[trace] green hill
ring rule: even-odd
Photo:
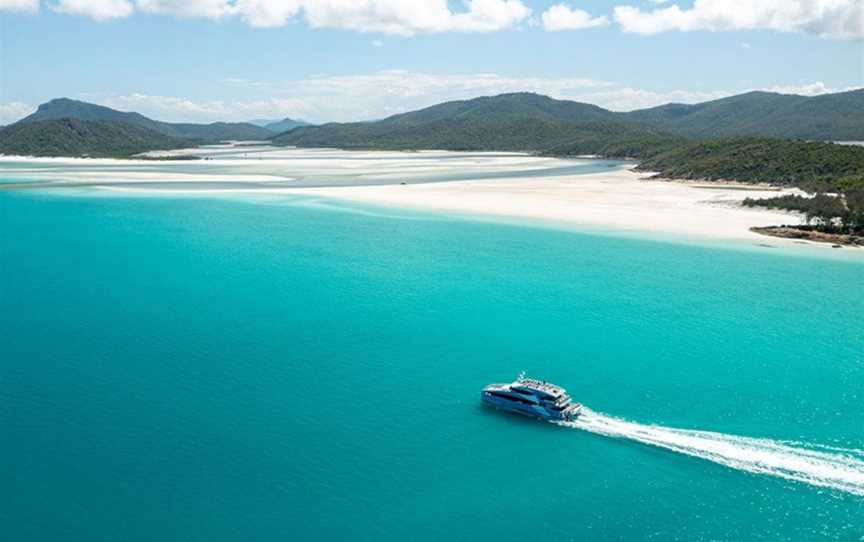
[[[150,129],[123,122],[82,120],[70,118],[63,119],[35,121],[10,125],[0,130],[0,153],[14,155],[43,156],[81,156],[104,157],[123,157],[147,151],[179,148],[189,146],[189,141],[165,135]]]
[[[576,102],[556,100],[527,92],[444,103],[417,111],[392,116],[376,122],[354,123],[333,123],[317,126],[297,128],[272,139],[275,144],[303,146],[322,146],[348,148],[483,150],[541,151],[567,141],[596,137],[605,140],[624,134],[661,134],[657,129],[620,119],[616,114],[596,106]]]
[[[761,92],[754,92],[694,105],[672,104],[626,113],[615,113],[593,105],[550,98],[532,93],[516,93],[449,102],[373,122],[357,123],[332,123],[319,126],[299,128],[273,138],[274,143],[286,145],[405,149],[428,148],[455,150],[502,150],[549,151],[554,148],[571,155],[577,149],[583,153],[642,156],[639,150],[647,144],[659,144],[661,139],[673,136],[703,139],[756,136],[779,138],[835,141],[864,139],[864,89],[847,92],[810,97]]]
[[[485,118],[490,116],[507,117],[527,117],[545,120],[552,120],[574,122],[613,120],[616,114],[595,105],[565,100],[559,100],[533,93],[522,92],[483,97],[466,100],[447,102],[412,112],[392,116],[374,124],[411,126],[455,118]]]
[[[268,140],[273,134],[270,130],[246,123],[237,123],[215,122],[208,124],[180,123],[158,123],[169,127],[157,129],[160,133],[195,140],[200,143],[227,141],[261,141]]]
[[[852,91],[811,97],[763,92],[753,92],[693,105],[671,104],[622,114],[623,118],[644,123],[688,137],[701,138],[752,136],[833,141],[864,140],[864,88]]]
[[[36,112],[18,122],[25,123],[43,120],[55,120],[65,118],[72,118],[88,121],[104,121],[121,122],[149,129],[171,137],[194,139],[200,142],[215,142],[227,140],[266,140],[274,134],[265,128],[248,123],[228,123],[220,122],[208,124],[182,123],[169,123],[154,120],[135,112],[122,112],[107,107],[66,98],[59,98],[40,105]]]

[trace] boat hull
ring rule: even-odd
[[[497,397],[488,391],[484,390],[481,394],[481,402],[486,405],[502,410],[543,420],[552,421],[571,421],[577,418],[581,410],[581,405],[574,405],[566,411],[561,413],[552,411],[545,408],[538,404],[518,403],[514,403],[513,401]]]

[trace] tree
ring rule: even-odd
[[[851,232],[864,232],[864,188],[856,188],[844,192],[844,199],[846,210],[842,219],[845,227]]]

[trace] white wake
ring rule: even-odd
[[[864,450],[843,448],[810,446],[803,443],[778,441],[737,436],[705,431],[687,430],[635,423],[602,414],[583,407],[582,414],[573,422],[557,422],[564,426],[576,428],[604,436],[628,439],[721,464],[733,468],[753,473],[764,474],[864,496]]]

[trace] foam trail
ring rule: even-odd
[[[576,421],[558,423],[605,436],[627,439],[715,462],[733,468],[753,473],[763,474],[864,496],[864,454],[862,450],[831,447],[816,447],[803,444],[736,436],[706,431],[687,430],[635,423],[602,414],[583,407],[583,412]]]

